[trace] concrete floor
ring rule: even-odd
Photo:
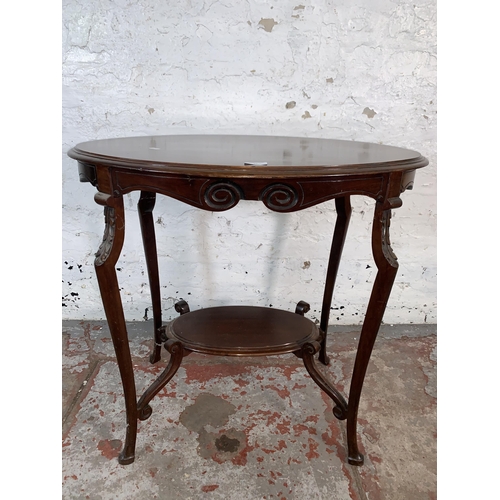
[[[118,465],[117,457],[126,431],[122,389],[106,322],[63,322],[63,499],[187,499],[365,500],[427,500],[436,498],[436,325],[382,327],[371,359],[360,405],[358,427],[365,466],[353,467],[346,463],[345,424],[333,418],[331,401],[310,379],[300,359],[292,355],[266,358],[224,358],[193,354],[186,358],[175,377],[152,402],[153,414],[147,421],[140,422],[135,462],[127,466]],[[328,350],[332,364],[324,368],[336,386],[346,395],[360,327],[342,327],[329,337]],[[165,350],[161,362],[150,366],[148,359],[151,343],[151,322],[128,324],[139,394],[164,367],[169,355]]]

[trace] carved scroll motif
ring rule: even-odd
[[[205,192],[203,198],[207,206],[216,211],[220,211],[227,210],[234,207],[243,197],[241,189],[236,185],[227,181],[219,181],[210,185]]]
[[[259,198],[269,209],[280,212],[289,210],[296,206],[299,200],[296,190],[292,187],[288,185],[279,183],[271,185],[264,189],[260,195]]]
[[[105,224],[105,228],[102,242],[97,251],[95,255],[95,265],[102,265],[108,258],[112,248],[115,234],[116,223],[115,216],[115,210],[113,207],[105,206],[104,209]]]

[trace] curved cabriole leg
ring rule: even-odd
[[[320,344],[317,342],[311,342],[303,345],[299,357],[302,357],[306,369],[311,377],[322,390],[334,401],[336,405],[333,410],[333,413],[336,418],[343,421],[347,415],[347,404],[344,398],[318,370],[315,364],[314,355],[320,350]]]
[[[334,288],[342,253],[351,215],[351,211],[350,196],[336,198],[335,201],[337,216],[329,259],[323,300],[320,324],[320,329],[323,335],[319,357],[319,361],[325,365],[329,365],[329,359],[326,353],[326,341],[330,310]]]
[[[163,339],[161,330],[162,324],[161,301],[156,241],[155,235],[154,222],[152,213],[155,205],[156,197],[156,193],[150,192],[142,191],[138,204],[138,210],[144,249],[149,281],[153,312],[154,334],[154,346],[153,351],[150,356],[150,363],[157,363],[161,358],[161,348]]]
[[[184,356],[184,349],[181,342],[170,339],[164,345],[171,355],[168,365],[162,373],[143,394],[140,399],[137,406],[138,410],[138,418],[141,420],[146,420],[152,414],[152,409],[149,403],[160,390],[168,383],[178,370]]]
[[[119,463],[125,465],[134,462],[137,430],[137,412],[135,383],[127,333],[115,267],[123,245],[125,224],[124,217],[123,198],[98,193],[94,196],[96,203],[104,206],[105,228],[103,240],[97,252],[94,264],[104,308],[114,347],[124,391],[127,424],[125,442],[123,449],[119,456]]]
[[[363,455],[359,452],[357,440],[357,415],[362,387],[370,357],[397,271],[398,267],[397,259],[390,245],[389,229],[391,214],[391,209],[383,209],[381,203],[377,201],[373,223],[372,238],[372,248],[374,260],[378,269],[368,306],[359,341],[352,377],[348,402],[347,423],[348,457],[348,462],[353,465],[362,465],[364,461]]]

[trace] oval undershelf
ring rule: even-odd
[[[180,341],[186,349],[202,353],[226,356],[261,356],[290,353],[298,350],[306,343],[318,340],[319,336],[319,329],[311,320],[298,314],[277,309],[251,306],[224,306],[197,310],[181,315],[170,323],[166,330],[168,338]]]

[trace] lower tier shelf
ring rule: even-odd
[[[167,338],[180,341],[186,349],[201,353],[228,356],[263,356],[290,353],[298,350],[306,343],[316,341],[320,338],[320,330],[312,321],[299,314],[272,308],[245,306],[225,306],[197,310],[183,314],[166,326],[166,332]]]

